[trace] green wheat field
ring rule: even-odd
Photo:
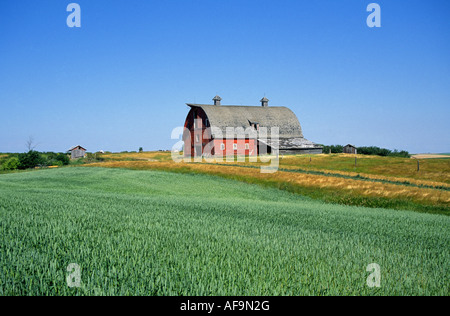
[[[283,191],[207,175],[118,169],[75,167],[0,175],[0,295],[449,295],[450,216],[404,211],[328,204]],[[67,266],[75,262],[81,269],[81,287],[69,287],[67,283]],[[370,274],[365,268],[373,262],[380,266],[380,287],[369,287],[366,281]]]

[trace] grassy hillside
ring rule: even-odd
[[[322,154],[320,155],[289,155],[281,156],[280,163],[280,168],[300,168],[310,170],[332,171],[389,177],[421,181],[427,181],[448,184],[450,187],[450,159],[428,159],[420,160],[420,172],[417,172],[417,160],[409,158],[387,157],[361,155],[357,155],[357,163],[355,167],[355,155],[345,154]],[[107,161],[126,162],[134,161],[145,162],[172,162],[171,152],[144,152],[142,153],[118,153],[98,155]],[[255,163],[250,163],[247,161],[244,165],[260,166],[266,164],[259,161]]]
[[[268,164],[260,162],[234,162],[208,163],[204,161],[200,163],[174,163],[171,158],[171,154],[163,152],[130,153],[101,155],[105,162],[92,164],[88,166],[97,166],[143,170],[163,170],[184,173],[190,173],[211,174],[223,177],[280,189],[332,203],[370,207],[379,207],[450,215],[450,159],[429,159],[420,161],[420,172],[417,171],[417,161],[414,159],[358,155],[356,167],[354,155],[339,154],[327,155],[308,155],[284,156],[280,161],[278,172],[271,174],[264,174],[260,173],[260,167]]]
[[[177,174],[165,172],[98,168],[74,168],[58,169],[0,175],[0,277],[0,295],[25,294],[43,295],[47,294],[68,295],[82,294],[139,295],[350,295],[449,295],[449,268],[450,218],[446,216],[326,204],[286,192],[200,174]],[[81,288],[70,288],[66,286],[67,266],[76,262],[81,268]],[[366,266],[376,262],[381,268],[381,288],[368,288]]]

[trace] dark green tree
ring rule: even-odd
[[[55,160],[59,161],[64,165],[68,165],[70,163],[70,159],[68,155],[61,153],[60,153],[56,155]]]
[[[44,160],[38,151],[30,150],[29,152],[20,154],[18,155],[19,163],[18,168],[21,169],[27,169],[34,168],[39,165],[44,164]]]

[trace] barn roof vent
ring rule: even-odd
[[[265,96],[260,100],[262,107],[268,107],[269,99],[268,100]]]
[[[220,106],[221,104],[221,102],[222,98],[220,96],[216,95],[213,99],[215,107],[216,106]]]

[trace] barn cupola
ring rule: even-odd
[[[268,107],[269,99],[268,100],[265,96],[259,101],[261,102],[261,106],[264,107]]]
[[[213,99],[215,107],[216,106],[220,106],[221,104],[221,102],[222,98],[220,96],[216,95]]]

